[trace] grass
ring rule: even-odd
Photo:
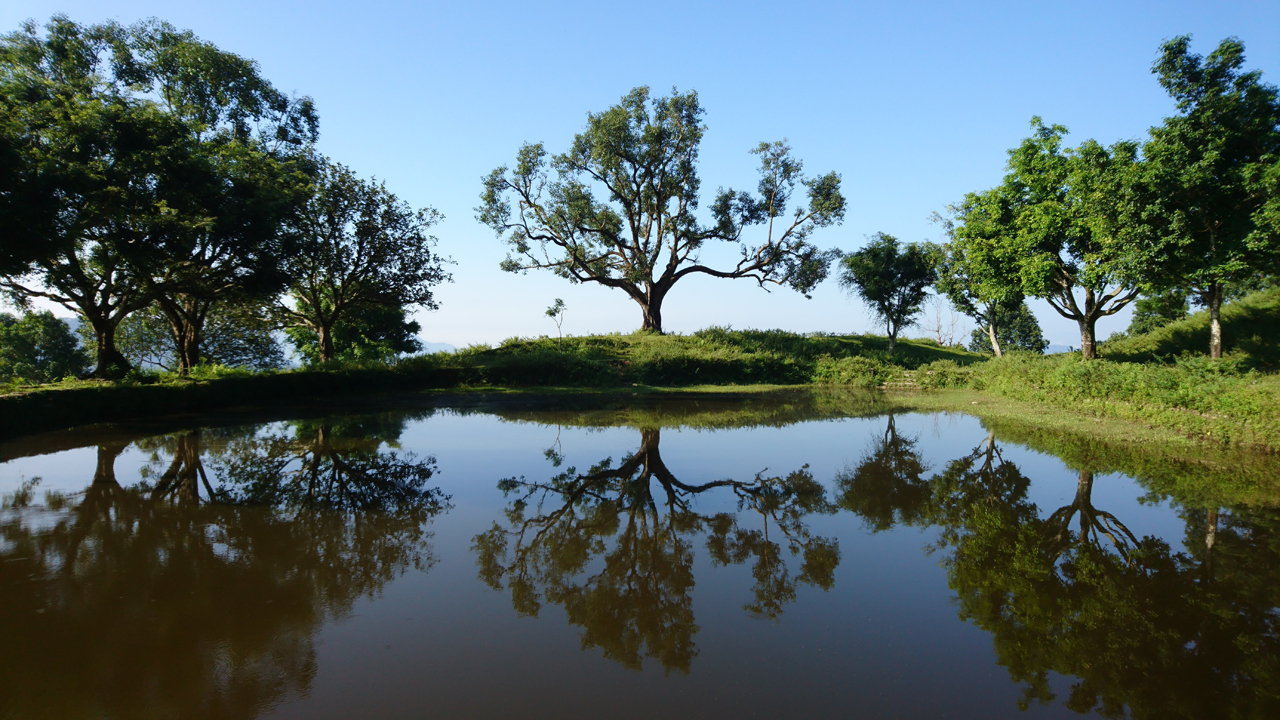
[[[904,370],[947,359],[961,367],[981,361],[984,356],[922,340],[899,341],[897,354],[889,358],[887,338],[872,336],[801,335],[784,331],[737,331],[715,327],[687,335],[660,335],[644,333],[564,338],[563,343],[551,338],[511,339],[496,348],[481,346],[468,348],[450,356],[430,356],[419,361],[458,371],[470,383],[501,386],[633,386],[676,387],[702,385],[715,386],[825,384],[876,387],[900,378]]]
[[[1042,356],[1015,353],[967,368],[941,363],[923,367],[911,378],[924,388],[963,388],[1006,399],[1067,410],[1081,416],[1116,419],[1149,427],[1160,427],[1207,444],[1249,448],[1280,454],[1280,376],[1250,368],[1250,362],[1232,358],[1216,362],[1203,357],[1181,356],[1169,364],[1122,362],[1104,359],[1083,362],[1077,354]]]
[[[1223,309],[1230,354],[1221,361],[1209,361],[1197,346],[1207,322],[1201,314],[1143,336],[1105,343],[1103,359],[1083,362],[1078,353],[1043,356],[1013,353],[1000,360],[923,340],[901,340],[892,358],[887,353],[887,338],[711,328],[688,335],[620,334],[587,337],[511,339],[496,347],[474,346],[455,353],[417,356],[389,365],[327,365],[321,368],[259,373],[204,367],[188,377],[136,374],[119,382],[67,381],[37,388],[18,388],[0,397],[0,437],[103,421],[240,408],[322,403],[339,396],[402,396],[433,390],[587,393],[671,391],[740,392],[783,386],[836,386],[855,390],[904,389],[980,392],[984,403],[996,400],[1058,410],[1073,417],[1125,424],[1131,428],[1160,429],[1197,443],[1280,453],[1280,376],[1271,370],[1280,336],[1280,290],[1253,294]]]

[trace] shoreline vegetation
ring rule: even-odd
[[[712,396],[790,389],[824,392],[866,391],[857,404],[883,405],[884,411],[932,410],[960,412],[1093,435],[1112,446],[1160,441],[1188,452],[1210,448],[1280,454],[1280,376],[1274,371],[1280,358],[1280,289],[1245,297],[1222,310],[1227,357],[1214,361],[1191,352],[1209,331],[1206,312],[1146,334],[1102,343],[1100,360],[1081,361],[1079,352],[1044,356],[1012,353],[998,359],[925,340],[899,340],[894,355],[887,354],[889,338],[711,328],[688,335],[636,334],[508,340],[497,347],[473,346],[451,354],[418,355],[387,364],[329,364],[313,368],[259,372],[200,366],[188,375],[134,373],[119,381],[71,380],[36,387],[8,386],[0,396],[0,439],[94,424],[237,410],[323,407],[367,399],[371,402],[423,402],[476,395],[556,395],[583,394],[633,396],[678,392]]]

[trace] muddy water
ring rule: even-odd
[[[729,403],[671,400],[638,405],[404,410],[249,424],[224,421],[50,436],[0,446],[0,703],[2,718],[938,717],[959,718],[1121,716],[1148,718],[1280,717],[1280,514],[1258,482],[1275,468],[1172,462],[1016,429],[1006,431],[960,415],[897,414],[755,398]]]

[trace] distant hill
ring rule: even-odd
[[[1245,352],[1251,365],[1262,368],[1273,368],[1280,363],[1280,288],[1270,288],[1250,295],[1224,306],[1221,313],[1224,353]],[[1207,355],[1209,343],[1209,319],[1207,311],[1200,311],[1186,318],[1145,334],[1106,342],[1100,346],[1100,355],[1112,360],[1140,362],[1162,360],[1188,352]]]
[[[1055,345],[1051,344],[1046,347],[1045,354],[1057,354],[1075,351],[1073,347],[1064,345]]]
[[[441,353],[452,353],[456,352],[456,347],[446,343],[441,343],[423,342],[424,352],[428,354]]]

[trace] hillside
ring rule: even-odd
[[[1270,370],[1280,366],[1280,288],[1270,288],[1223,306],[1222,315],[1224,353],[1235,358],[1247,367]],[[1125,362],[1167,361],[1184,353],[1206,354],[1209,346],[1209,317],[1207,311],[1202,311],[1147,334],[1101,343],[1100,354],[1110,360]]]

